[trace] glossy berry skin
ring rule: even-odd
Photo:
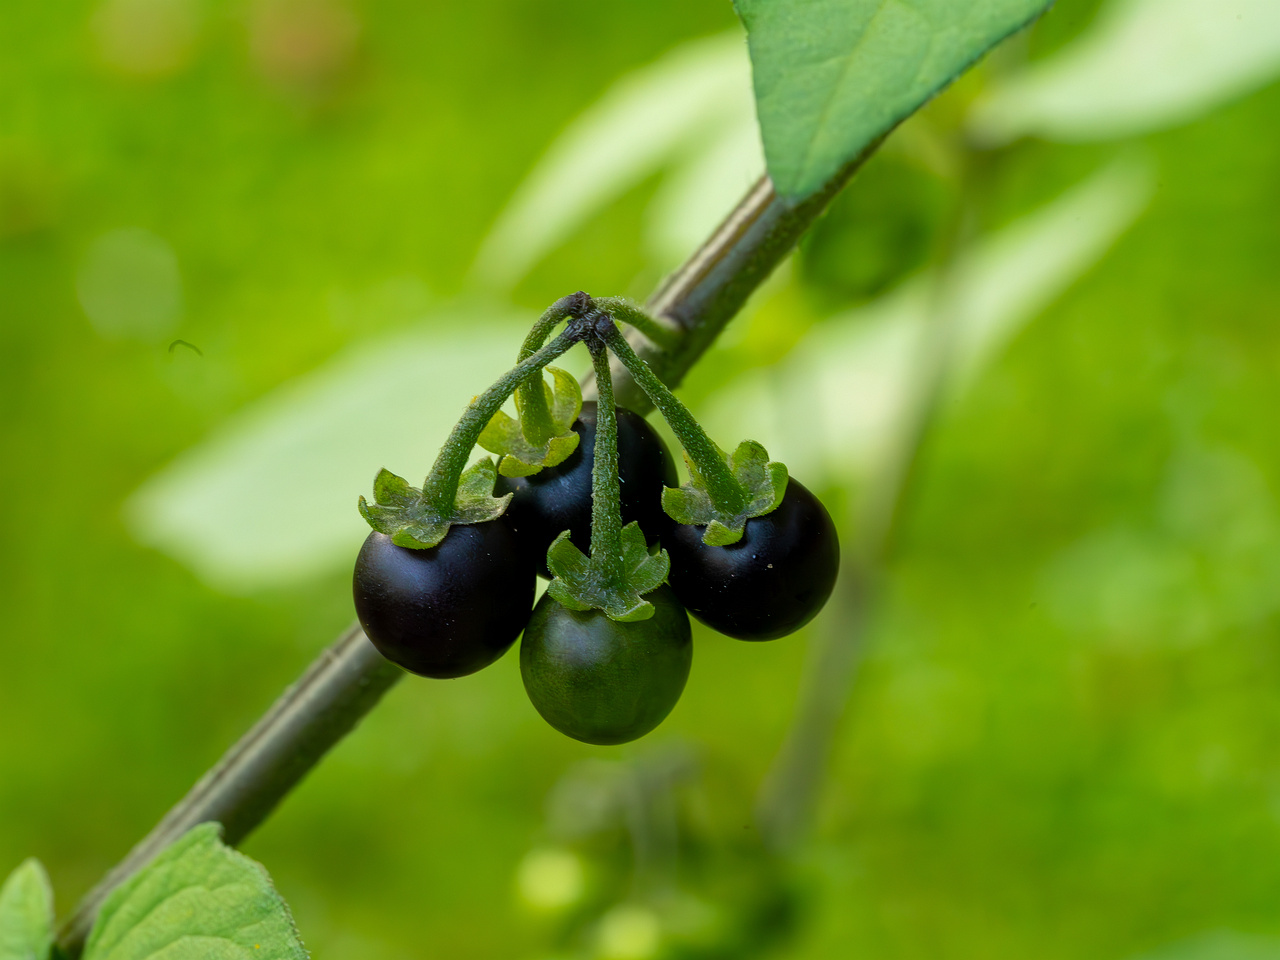
[[[704,527],[676,524],[664,535],[663,544],[672,562],[668,579],[678,598],[698,620],[724,634],[742,640],[772,640],[792,633],[810,621],[824,605],[833,590],[839,566],[839,548],[836,528],[824,506],[810,491],[792,477],[780,505],[769,514],[746,521],[743,539],[729,546],[707,546],[702,541]]]
[[[586,743],[609,745],[632,741],[651,731],[671,712],[686,685],[692,658],[691,630],[688,616],[669,587],[664,585],[644,597],[656,607],[651,619],[626,623],[611,621],[602,611],[577,612],[566,609],[547,594],[539,601],[521,642],[520,661],[524,685],[532,703],[545,720],[562,733]]]
[[[548,547],[561,532],[569,529],[571,541],[586,555],[590,550],[593,454],[596,431],[596,402],[586,401],[573,428],[581,438],[575,451],[562,463],[526,478],[498,477],[494,495],[514,494],[504,515],[518,535],[541,576],[550,578],[545,559]],[[678,485],[675,464],[662,439],[643,417],[620,406],[617,411],[622,524],[638,521],[651,546],[671,523],[660,507],[663,487]]]
[[[398,547],[385,535],[374,531],[366,539],[357,558],[354,574],[354,598],[359,621],[376,648],[388,659],[415,674],[435,678],[456,678],[475,672],[497,660],[517,638],[530,617],[536,580],[533,568],[508,525],[500,519],[478,524],[453,526],[437,547],[423,550]]]

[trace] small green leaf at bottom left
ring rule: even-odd
[[[84,951],[83,960],[144,960],[161,957],[165,960],[307,960],[308,955],[301,942],[288,909],[261,865],[221,843],[218,823],[199,824],[159,855],[153,862],[119,887],[104,903]]]
[[[0,888],[0,960],[48,960],[52,943],[54,922],[52,892],[45,870],[36,859],[28,859],[11,874]]]

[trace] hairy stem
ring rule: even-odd
[[[492,417],[517,387],[533,375],[537,375],[552,360],[564,353],[582,337],[577,331],[566,330],[550,344],[524,359],[470,403],[443,446],[424,484],[421,499],[441,516],[452,516],[460,478],[479,435]],[[541,381],[536,385],[541,393]]]
[[[602,342],[594,337],[587,341],[597,379],[598,395],[596,429],[592,475],[592,505],[590,562],[603,569],[608,582],[614,586],[621,586],[624,579],[622,571],[622,529],[617,441],[617,419],[607,352]]]
[[[616,327],[606,335],[606,342],[635,382],[658,410],[672,429],[705,483],[710,499],[717,509],[725,513],[737,514],[751,501],[748,493],[731,473],[723,456],[690,412],[653,372],[648,364],[637,356],[627,341]]]
[[[535,447],[544,444],[556,434],[545,398],[542,379],[541,375],[528,379],[517,388],[520,410],[521,429],[526,440]],[[589,299],[585,293],[579,292],[562,298],[548,308],[531,329],[521,347],[518,361],[523,362],[540,350],[553,329],[563,320],[581,315]]]
[[[680,342],[678,332],[663,324],[638,305],[623,297],[593,298],[596,308],[633,327],[646,338],[665,351],[674,351]]]

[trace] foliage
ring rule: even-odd
[[[275,891],[263,867],[221,843],[219,825],[207,822],[192,829],[111,894],[103,905],[83,952],[84,960],[146,960],[159,954],[178,960],[260,958],[264,960],[306,960],[308,955],[301,945],[287,907]]]
[[[588,558],[568,538],[568,530],[559,536],[548,550],[548,565],[555,578],[548,589],[560,603],[570,609],[581,611],[596,609],[604,610],[611,619],[625,622],[646,619],[652,615],[652,604],[643,599],[643,595],[655,589],[666,580],[670,561],[663,550],[652,556],[646,545],[645,536],[635,521],[622,528],[621,571],[625,578],[621,585],[616,585],[604,579]]]
[[[432,512],[422,499],[422,491],[384,468],[379,471],[374,480],[374,504],[369,504],[362,495],[358,502],[360,512],[372,528],[391,537],[396,544],[410,548],[435,546],[443,538],[452,524],[485,522],[501,516],[511,496],[493,497],[497,469],[491,458],[481,458],[465,470],[459,479],[457,495],[453,513],[443,518]]]
[[[52,942],[54,917],[52,893],[47,876],[41,864],[33,859],[28,859],[11,874],[0,888],[0,960],[47,960]]]
[[[545,466],[555,466],[564,461],[577,447],[580,437],[571,428],[582,407],[581,390],[575,377],[560,368],[548,367],[553,379],[554,387],[543,382],[547,406],[555,434],[539,445],[531,444],[521,430],[520,420],[498,410],[480,435],[479,443],[485,450],[502,455],[497,471],[504,476],[516,477],[533,475]],[[515,396],[517,411],[521,408],[521,394]]]

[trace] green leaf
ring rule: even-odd
[[[777,507],[785,493],[788,480],[788,472],[784,464],[769,460],[767,450],[756,441],[746,440],[726,459],[730,472],[747,493],[749,499],[743,509],[732,513],[719,510],[712,501],[704,479],[694,463],[685,455],[691,481],[681,487],[664,489],[662,500],[663,510],[678,523],[706,527],[703,538],[704,544],[722,546],[734,543],[742,538],[747,520],[770,513]]]
[[[0,960],[48,960],[52,943],[54,918],[52,893],[46,873],[40,863],[34,859],[28,859],[11,874],[0,889]]]
[[[769,173],[779,194],[799,200],[817,191],[842,168],[948,84],[993,46],[1043,13],[1053,0],[787,0],[734,0],[736,8],[747,29],[757,107]]]
[[[622,529],[621,583],[605,563],[586,557],[568,538],[568,530],[561,534],[548,549],[548,566],[555,578],[547,591],[566,608],[577,611],[600,609],[613,621],[628,622],[648,619],[654,615],[654,606],[642,597],[657,588],[666,580],[670,564],[668,554],[660,549],[657,554],[650,554],[642,531],[635,521]]]
[[[220,824],[199,824],[158,856],[153,862],[119,887],[104,903],[84,950],[83,960],[307,960],[308,955],[300,940],[288,909],[261,865],[224,845],[220,839]]]
[[[555,466],[562,462],[577,448],[580,438],[572,428],[582,407],[582,393],[576,378],[560,368],[546,367],[553,377],[554,389],[542,380],[542,385],[553,433],[545,442],[535,444],[528,440],[522,423],[524,414],[520,391],[516,393],[516,405],[522,419],[514,419],[499,409],[485,427],[478,440],[479,445],[490,452],[502,455],[498,470],[505,477],[533,476],[545,467]]]
[[[360,496],[358,506],[361,514],[373,529],[389,536],[396,545],[412,549],[426,549],[436,546],[454,524],[471,524],[495,520],[503,514],[513,494],[495,498],[492,494],[497,474],[493,461],[486,457],[476,462],[461,475],[453,509],[448,515],[441,515],[422,500],[422,491],[383,467],[374,480],[374,504]]]

